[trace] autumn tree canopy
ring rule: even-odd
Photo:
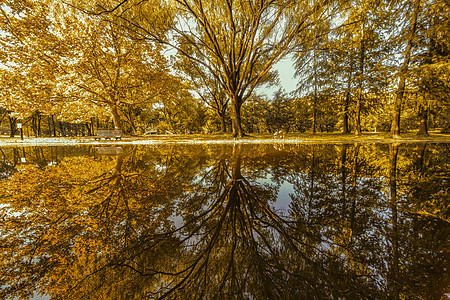
[[[129,133],[142,133],[153,127],[179,133],[192,130],[196,132],[225,131],[231,127],[233,136],[241,136],[253,130],[271,132],[271,126],[242,125],[251,119],[260,124],[277,117],[277,110],[268,110],[268,114],[246,110],[244,103],[252,107],[265,101],[269,107],[278,98],[265,95],[268,87],[279,88],[277,63],[284,58],[292,60],[299,88],[289,96],[290,115],[297,115],[293,126],[283,126],[285,131],[338,131],[359,134],[365,131],[389,131],[397,138],[403,130],[419,130],[420,135],[427,135],[429,126],[444,131],[450,130],[448,114],[449,35],[449,6],[442,2],[431,0],[368,1],[364,0],[347,1],[237,0],[173,0],[123,1],[101,0],[89,1],[29,0],[11,1],[3,0],[0,5],[0,52],[0,105],[7,113],[13,135],[17,119],[36,124],[42,113],[61,121],[93,124],[93,120],[112,120],[117,128],[126,128]]]

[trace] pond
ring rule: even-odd
[[[450,162],[448,143],[392,144],[383,143],[337,144],[190,144],[89,146],[0,148],[1,266],[0,299],[37,298],[39,294],[54,299],[330,299],[446,299],[449,295],[449,239],[450,227],[449,194]]]

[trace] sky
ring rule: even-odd
[[[295,71],[294,68],[294,63],[291,58],[285,58],[276,64],[275,67],[278,70],[280,79],[280,83],[281,87],[283,87],[286,92],[289,93],[296,89],[297,84],[298,80],[294,78]]]
[[[288,57],[283,59],[277,63],[274,67],[274,69],[278,70],[279,76],[280,85],[272,87],[265,87],[257,91],[266,95],[270,99],[272,99],[274,94],[280,87],[284,89],[285,93],[289,93],[295,90],[297,86],[298,79],[294,78],[295,71],[294,67],[294,63],[292,59]]]

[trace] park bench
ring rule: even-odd
[[[148,128],[144,134],[145,135],[147,135],[158,134],[158,130],[155,128],[150,128],[149,130]]]
[[[115,138],[116,140],[121,139],[122,134],[122,130],[116,129],[99,129],[98,131],[97,129],[97,134],[94,138],[95,140],[104,138],[106,140]]]
[[[99,156],[100,155],[119,155],[123,154],[123,148],[121,147],[99,147],[101,148],[97,148]]]

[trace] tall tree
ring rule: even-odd
[[[406,48],[404,52],[404,59],[402,64],[399,70],[399,77],[398,86],[396,92],[394,105],[393,116],[390,133],[392,137],[400,137],[400,120],[401,112],[405,90],[407,75],[408,68],[410,63],[411,56],[413,49],[412,49],[416,38],[417,22],[420,14],[421,8],[421,0],[415,0],[412,15],[410,18],[410,26],[407,32],[407,41]]]
[[[312,4],[304,2],[300,4],[294,1],[286,0],[282,1],[270,0],[261,1],[251,0],[222,0],[218,1],[202,0],[174,0],[174,6],[178,12],[177,22],[172,24],[172,37],[178,44],[162,39],[149,29],[148,25],[143,21],[145,14],[139,19],[134,19],[124,16],[129,25],[139,30],[143,36],[171,45],[194,62],[209,70],[230,98],[231,107],[233,135],[239,137],[244,135],[241,124],[241,106],[251,96],[255,89],[267,79],[273,66],[291,50],[294,38],[299,35],[304,34],[306,30],[314,21],[312,17],[314,13],[320,14],[327,10],[331,1],[320,1]],[[123,1],[122,5],[141,11],[150,3],[132,6],[133,1]],[[117,10],[117,5],[111,5],[99,10],[97,8],[97,13],[113,12]],[[183,43],[189,44],[192,52],[183,51]]]
[[[422,12],[422,17],[418,25],[420,34],[420,38],[418,42],[422,49],[421,53],[418,56],[418,66],[412,73],[412,83],[416,93],[415,97],[418,117],[418,136],[428,136],[428,116],[434,111],[439,111],[448,118],[448,109],[450,101],[449,93],[450,91],[450,84],[448,79],[450,75],[450,36],[445,33],[450,31],[450,7],[440,2],[429,1],[425,3]]]

